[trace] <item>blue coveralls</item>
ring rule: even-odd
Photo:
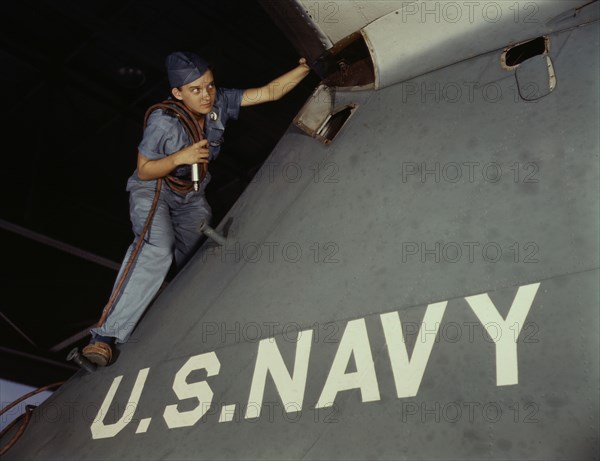
[[[148,233],[135,261],[103,325],[92,329],[92,336],[114,337],[117,343],[126,342],[138,321],[159,289],[170,268],[174,256],[177,269],[181,269],[193,253],[201,237],[199,227],[204,221],[209,222],[211,217],[211,208],[206,200],[204,191],[211,178],[208,172],[198,191],[193,191],[183,195],[174,191],[164,182],[157,207]],[[151,160],[161,159],[193,143],[178,120],[159,109],[150,114],[138,151]],[[212,161],[219,154],[225,126],[229,119],[237,119],[244,90],[218,88],[212,112],[216,117],[207,115],[205,121],[205,135],[209,142],[209,154]],[[115,284],[114,290],[139,239],[152,205],[156,189],[156,180],[145,181],[138,178],[137,169],[127,182],[127,189],[130,193],[130,215],[135,238],[128,250]],[[171,174],[179,178],[190,179],[190,165],[177,167]]]

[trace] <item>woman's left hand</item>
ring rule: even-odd
[[[308,70],[310,70],[310,66],[307,63],[306,59],[303,57],[299,59],[299,65]]]

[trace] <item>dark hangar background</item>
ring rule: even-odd
[[[264,84],[297,64],[298,54],[256,1],[210,0],[9,0],[2,2],[0,38],[2,70],[0,76],[3,92],[0,232],[2,296],[0,306],[0,378],[37,386],[70,377],[75,368],[64,360],[71,347],[87,343],[81,334],[98,319],[116,276],[115,270],[56,248],[57,244],[119,264],[133,236],[129,222],[126,180],[134,170],[145,110],[151,105],[164,99],[169,92],[163,64],[166,54],[176,50],[195,51],[212,61],[218,86],[247,88]],[[215,226],[243,191],[319,81],[313,73],[295,91],[279,102],[243,109],[239,121],[229,123],[221,156],[209,166],[213,178],[206,195],[213,208]]]

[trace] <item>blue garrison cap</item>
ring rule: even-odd
[[[205,60],[194,53],[190,52],[174,52],[167,56],[165,63],[167,70],[168,78],[171,88],[180,87],[197,79],[203,75],[209,67],[209,63]]]

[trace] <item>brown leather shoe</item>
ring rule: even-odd
[[[91,362],[99,366],[106,366],[111,363],[112,357],[112,349],[110,345],[104,342],[100,341],[96,341],[94,344],[90,344],[84,347],[82,351],[83,356],[87,358]]]

